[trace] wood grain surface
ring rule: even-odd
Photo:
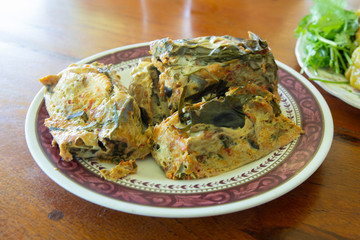
[[[0,12],[0,180],[0,239],[231,239],[360,239],[360,110],[350,106],[316,86],[327,101],[333,116],[335,133],[331,148],[323,164],[308,180],[284,196],[255,208],[220,216],[186,219],[146,217],[111,210],[82,199],[65,190],[50,179],[38,166],[30,154],[24,136],[25,117],[31,102],[42,86],[37,79],[49,74],[55,74],[74,62],[104,50],[135,43],[145,42],[164,37],[185,38],[209,35],[230,35],[238,37],[247,37],[247,30],[256,33],[268,42],[276,59],[300,72],[294,53],[296,39],[293,32],[301,18],[309,12],[312,1],[282,0],[257,0],[253,1],[217,0],[151,0],[102,0],[61,0],[13,0],[1,5]],[[356,0],[348,1],[350,9],[360,8],[360,3]]]

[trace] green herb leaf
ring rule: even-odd
[[[303,61],[306,67],[310,67],[316,70],[320,68],[331,68],[337,73],[343,74],[350,63],[349,61],[349,57],[356,47],[354,42],[356,30],[359,28],[359,20],[354,11],[346,10],[346,2],[343,0],[314,0],[314,5],[310,10],[310,14],[303,17],[295,31],[295,36],[304,38],[305,51],[306,57]]]
[[[222,100],[218,99],[214,99],[209,101],[205,103],[198,109],[193,109],[190,107],[180,114],[181,111],[179,111],[179,118],[182,124],[188,125],[183,129],[187,129],[192,126],[196,124],[201,124],[201,123],[214,125],[218,127],[226,127],[235,129],[239,127],[243,127],[245,123],[245,114],[243,111],[243,105],[254,96],[250,95],[244,94],[246,95],[228,96],[224,97]]]

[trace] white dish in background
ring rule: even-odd
[[[43,89],[36,95],[28,111],[25,126],[26,140],[30,151],[34,159],[43,171],[54,181],[65,189],[82,198],[99,205],[121,211],[135,214],[160,217],[198,217],[224,214],[243,210],[260,205],[282,196],[302,183],[314,173],[324,160],[330,148],[333,137],[333,120],[327,104],[317,89],[298,73],[281,62],[277,62],[279,69],[279,91],[282,98],[281,107],[283,114],[302,127],[306,131],[299,139],[257,161],[232,171],[211,178],[195,180],[171,180],[166,178],[163,172],[150,157],[144,160],[137,161],[138,167],[138,172],[115,182],[107,181],[100,177],[98,170],[108,165],[94,161],[76,161],[66,162],[61,160],[58,154],[58,149],[51,146],[52,138],[47,128],[42,124],[47,115],[43,99]],[[116,66],[123,80],[127,84],[130,78],[130,72],[140,58],[148,55],[148,44],[144,43],[117,48],[97,54],[79,62],[84,63],[96,61],[107,64],[112,63]]]
[[[338,83],[328,83],[320,81],[315,81],[316,83],[329,93],[345,102],[346,103],[356,108],[360,108],[360,91],[351,86],[347,83],[340,84]],[[297,41],[295,49],[295,54],[300,67],[304,69],[305,73],[311,78],[319,78],[329,80],[331,81],[344,82],[348,80],[342,75],[340,74],[334,74],[330,72],[323,69],[319,69],[316,73],[313,69],[309,68],[304,65],[303,59],[306,58],[306,54],[304,50],[305,45],[304,41],[301,36]]]

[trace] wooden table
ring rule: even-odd
[[[46,75],[57,73],[72,63],[101,51],[130,44],[145,42],[164,37],[176,39],[210,35],[229,35],[247,38],[247,31],[253,31],[268,41],[276,59],[296,70],[300,71],[294,52],[296,40],[293,32],[301,18],[308,13],[312,1],[287,1],[283,0],[263,1],[200,0],[196,1],[134,0],[72,1],[10,0],[0,8],[0,159],[0,239],[360,239],[360,126],[360,110],[350,106],[316,86],[327,101],[333,116],[335,133],[331,148],[323,164],[311,177],[298,187],[280,198],[250,209],[225,215],[199,218],[162,218],[134,215],[105,208],[82,199],[62,188],[50,179],[38,166],[30,154],[24,136],[24,122],[29,105],[41,87],[38,79]],[[348,5],[355,9],[360,7],[358,0],[351,0]]]

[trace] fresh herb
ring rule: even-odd
[[[310,10],[310,14],[307,15],[300,21],[298,26],[295,31],[295,36],[299,38],[303,36],[304,42],[304,50],[307,57],[303,60],[306,67],[310,67],[316,70],[320,68],[329,68],[329,67],[339,74],[343,74],[351,62],[350,56],[356,47],[355,38],[355,33],[359,26],[359,20],[354,11],[346,10],[346,4],[345,0],[313,0],[314,4]]]

